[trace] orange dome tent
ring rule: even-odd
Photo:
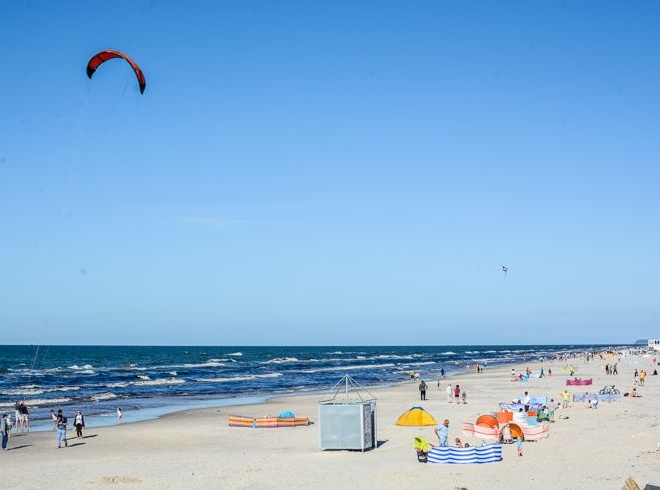
[[[510,432],[513,439],[519,439],[524,442],[524,436],[522,428],[517,424],[513,423],[511,423],[504,425],[500,430],[500,435],[506,426],[510,427],[509,428]]]
[[[491,415],[483,415],[479,417],[478,418],[475,425],[479,425],[494,428],[499,428],[499,424],[497,418]]]

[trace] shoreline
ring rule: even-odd
[[[280,393],[274,392],[259,395],[237,396],[219,398],[215,395],[191,395],[119,399],[115,403],[105,402],[95,406],[91,403],[58,405],[52,406],[56,411],[61,408],[67,413],[82,410],[85,415],[87,424],[94,427],[111,427],[120,425],[116,417],[116,407],[121,407],[123,414],[123,424],[130,424],[153,420],[170,415],[185,412],[226,407],[267,404],[269,400],[302,396],[319,396],[332,393],[332,386],[303,392]],[[53,429],[49,413],[50,407],[41,406],[32,410],[31,427],[31,432],[48,432]],[[553,359],[537,360],[529,361],[512,360],[512,362],[495,362],[485,368],[485,372],[508,369],[519,364],[540,364],[553,362]],[[464,365],[458,365],[448,362],[446,372],[445,381],[457,377],[464,377],[474,373],[474,365],[467,370]],[[360,386],[366,391],[385,389],[409,384],[415,380],[405,378],[401,380]],[[440,375],[440,367],[435,367],[430,370],[428,377],[420,376],[429,386],[429,391],[433,390]],[[568,349],[569,344],[566,351],[575,355],[584,351],[577,349]],[[0,412],[12,412],[11,408],[7,405],[0,408]],[[617,349],[634,348],[629,346],[618,346]],[[97,410],[89,410],[90,406]]]

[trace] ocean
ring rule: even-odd
[[[180,410],[263,402],[269,397],[304,393],[327,392],[346,374],[366,388],[410,381],[410,371],[418,372],[423,380],[436,380],[443,368],[449,376],[466,372],[478,362],[491,367],[550,359],[563,354],[604,349],[603,345],[501,345],[497,346],[441,346],[241,347],[85,346],[0,346],[0,410],[10,412],[17,401],[24,400],[29,408],[32,430],[52,429],[49,410],[63,408],[65,415],[73,416],[76,410],[82,409],[89,427],[117,424],[116,409],[122,408],[124,422],[144,420]]]

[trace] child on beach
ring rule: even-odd
[[[515,440],[517,444],[517,448],[518,454],[519,456],[523,456],[522,444],[522,440],[518,438],[515,439]]]
[[[461,395],[462,399],[464,405],[465,404],[467,403],[466,401],[467,393],[466,395],[466,391],[464,388]]]
[[[502,442],[507,444],[512,442],[510,429],[508,424],[502,429],[501,436],[501,440]]]

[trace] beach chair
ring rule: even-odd
[[[414,445],[417,455],[418,461],[424,463],[428,462],[428,454],[429,450],[432,446],[429,441],[419,436],[415,436],[414,441]]]

